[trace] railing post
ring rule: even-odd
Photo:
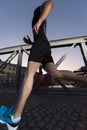
[[[86,68],[87,68],[87,47],[86,43],[81,43],[81,46],[80,46],[82,54]]]
[[[15,82],[15,86],[18,90],[20,87],[20,83],[21,73],[21,69],[22,59],[22,55],[23,53],[20,47],[18,55],[18,59],[16,69],[16,73]]]

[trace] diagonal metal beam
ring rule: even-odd
[[[78,43],[74,43],[66,52],[58,61],[55,65],[56,69],[68,55],[76,45]]]
[[[1,73],[2,71],[7,65],[7,64],[11,62],[17,54],[19,52],[15,51],[6,59],[5,63],[4,61],[2,65],[1,63],[0,70]]]
[[[87,69],[87,47],[86,43],[82,43],[80,47],[81,47],[81,50],[84,61],[86,67]]]

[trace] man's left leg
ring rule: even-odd
[[[46,65],[46,70],[51,77],[56,78],[67,80],[70,80],[80,82],[85,84],[86,86],[87,84],[87,77],[81,75],[77,75],[71,71],[65,70],[57,70],[55,66],[52,62],[48,63]]]

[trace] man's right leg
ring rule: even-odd
[[[13,111],[9,109],[9,110],[6,108],[5,107],[6,111],[2,112],[4,111],[1,111],[0,116],[0,121],[1,123],[5,123],[7,125],[8,129],[9,130],[17,130],[21,117],[23,109],[25,105],[26,101],[30,94],[32,89],[34,76],[38,68],[39,68],[41,64],[37,62],[35,62],[29,61],[28,69],[26,75],[22,86],[20,91],[19,98],[18,102],[16,106],[15,112],[13,114]]]

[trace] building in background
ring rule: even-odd
[[[3,87],[10,86],[8,87],[12,86],[13,87],[16,75],[16,65],[15,64],[7,63],[7,65],[2,69],[4,70],[0,71],[0,87],[5,86]],[[26,69],[26,67],[21,67],[21,78],[19,79],[23,80]],[[0,66],[5,62],[0,59]]]

